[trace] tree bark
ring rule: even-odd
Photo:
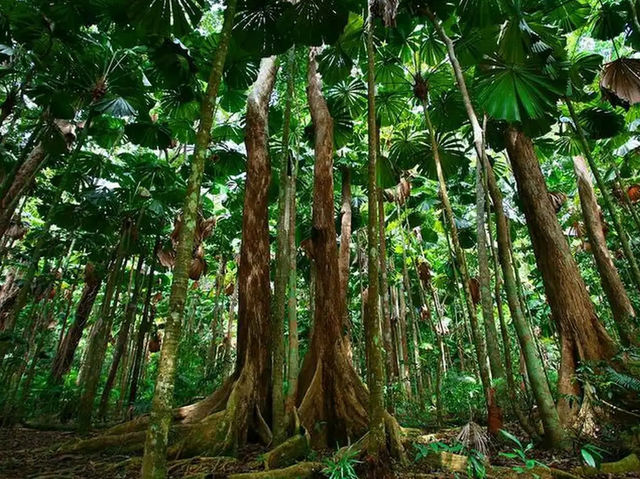
[[[290,173],[290,127],[293,98],[293,69],[295,65],[295,53],[293,49],[288,55],[287,66],[287,90],[282,139],[283,151],[280,159],[278,211],[278,222],[276,248],[276,267],[274,285],[274,295],[272,317],[272,337],[273,359],[272,381],[273,385],[272,398],[272,415],[274,442],[276,446],[282,443],[286,437],[286,428],[284,395],[285,351],[284,323],[285,319],[291,254],[289,250],[290,246],[290,231],[291,223],[289,219],[290,211],[289,205],[290,197],[289,193]]]
[[[166,453],[169,429],[172,420],[171,413],[175,376],[177,351],[181,333],[181,329],[188,284],[188,272],[192,257],[192,250],[200,201],[200,191],[204,170],[205,160],[211,136],[217,97],[234,21],[237,0],[227,0],[223,25],[210,73],[205,97],[201,105],[200,121],[183,210],[183,226],[180,231],[169,308],[169,312],[156,383],[141,475],[142,479],[163,479],[166,475]]]
[[[125,315],[121,324],[113,354],[112,362],[102,394],[99,409],[98,416],[104,419],[106,416],[110,394],[116,379],[118,369],[129,340],[131,325],[135,323],[135,318],[137,311],[139,293],[142,283],[142,269],[144,262],[144,255],[141,254],[138,260],[138,264],[136,270],[136,275],[135,284],[131,293],[130,299],[125,309]]]
[[[566,423],[570,423],[575,410],[566,398],[575,394],[574,378],[575,368],[580,360],[608,360],[615,354],[617,349],[615,344],[599,321],[585,285],[557,219],[531,140],[515,128],[510,126],[506,135],[507,141],[507,149],[518,187],[538,267],[541,272],[548,302],[551,308],[553,319],[558,328],[562,341],[562,352],[559,385],[561,419]]]
[[[83,333],[102,283],[102,276],[96,273],[95,268],[90,262],[85,269],[85,283],[81,297],[76,308],[75,317],[74,322],[67,332],[55,357],[52,366],[52,378],[55,383],[60,382],[64,376],[69,372],[77,348]]]
[[[314,170],[312,244],[317,268],[317,286],[315,294],[314,326],[309,349],[300,372],[298,392],[299,416],[302,424],[311,435],[312,445],[319,448],[332,447],[336,444],[346,444],[352,439],[359,439],[368,429],[369,423],[368,410],[369,394],[348,358],[344,344],[341,329],[343,315],[340,297],[339,271],[334,212],[333,189],[333,121],[322,93],[321,81],[317,71],[316,50],[312,49],[309,61],[307,94],[315,133],[315,152],[316,160]],[[391,416],[385,416],[385,425],[392,445],[391,450],[402,454],[397,425]]]
[[[342,186],[341,191],[342,195],[341,216],[341,229],[339,253],[340,288],[344,314],[342,327],[344,342],[350,356],[352,357],[350,335],[351,325],[348,310],[348,289],[350,262],[351,257],[350,252],[350,247],[352,231],[352,209],[351,204],[352,200],[351,187],[351,171],[346,167],[341,169],[342,179]]]
[[[585,135],[577,116],[572,102],[569,98],[565,98],[565,102],[567,106],[573,122],[573,126],[577,134],[581,148],[588,162],[602,196],[605,205],[622,246],[623,252],[629,266],[633,283],[638,290],[640,290],[640,268],[631,248],[628,236],[625,230],[620,217],[612,199],[611,194],[604,181],[593,156]]]
[[[112,320],[111,302],[122,270],[131,230],[131,224],[127,223],[123,227],[116,255],[106,284],[99,315],[89,337],[82,377],[83,390],[78,408],[78,427],[80,431],[87,432],[91,426],[91,419],[105,355],[111,330]]]
[[[600,276],[600,280],[613,314],[613,318],[619,334],[621,342],[624,346],[640,345],[640,331],[635,327],[636,315],[623,283],[614,264],[606,243],[600,211],[589,173],[584,158],[576,156],[573,160],[577,181],[582,213],[595,262]]]
[[[387,453],[384,416],[385,411],[384,396],[385,380],[380,318],[379,270],[380,266],[380,230],[379,215],[377,210],[379,190],[377,182],[378,143],[379,139],[376,118],[375,55],[373,35],[374,24],[373,1],[368,1],[367,39],[367,57],[368,61],[367,76],[368,102],[368,207],[369,212],[368,225],[368,279],[369,301],[368,314],[365,318],[366,353],[368,358],[367,383],[369,390],[368,412],[369,416],[369,431],[367,445],[367,453],[377,461]]]
[[[144,359],[144,350],[145,338],[150,329],[152,322],[152,300],[155,272],[157,264],[157,255],[161,246],[161,236],[157,234],[152,256],[151,263],[148,275],[146,295],[142,317],[136,338],[135,345],[135,351],[131,371],[131,383],[129,388],[128,405],[129,409],[133,408],[136,399],[139,379]]]

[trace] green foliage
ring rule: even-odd
[[[534,443],[528,443],[525,447],[517,437],[505,430],[501,430],[500,432],[503,437],[512,443],[511,453],[500,452],[500,456],[522,463],[512,467],[513,470],[521,474],[528,473],[532,474],[533,477],[538,478],[540,476],[531,471],[536,468],[548,468],[546,465],[532,458],[530,458],[528,454],[534,447]]]
[[[355,470],[356,466],[362,462],[356,459],[361,451],[355,448],[347,448],[330,458],[326,458],[324,462],[325,466],[322,471],[325,477],[332,479],[357,479],[358,476]]]

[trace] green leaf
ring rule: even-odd
[[[591,467],[596,468],[597,466],[595,459],[591,453],[586,450],[586,449],[582,448],[580,452],[583,459],[586,464]]]
[[[202,16],[202,9],[204,5],[204,0],[133,0],[130,9],[130,16],[134,24],[146,32],[152,34],[165,36],[173,33],[177,35],[182,35],[188,33],[197,26]]]

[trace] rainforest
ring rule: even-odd
[[[286,479],[428,478],[565,479],[640,477],[640,1],[627,0],[0,0],[0,478],[59,479]]]

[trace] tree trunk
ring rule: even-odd
[[[379,190],[377,182],[378,142],[375,104],[375,55],[373,35],[374,24],[373,3],[369,0],[368,5],[367,40],[367,56],[368,60],[367,77],[368,99],[368,204],[369,215],[368,222],[368,267],[369,313],[364,322],[366,342],[367,364],[367,383],[369,390],[369,432],[367,444],[367,451],[376,461],[380,461],[382,455],[387,454],[384,415],[385,411],[384,398],[385,381],[380,318],[379,270],[380,264],[380,230],[379,215],[377,210]],[[345,201],[343,196],[343,206]]]
[[[102,276],[96,273],[95,268],[91,263],[88,263],[85,269],[85,283],[81,297],[76,308],[75,317],[74,322],[67,332],[53,361],[51,377],[54,382],[60,382],[64,376],[69,372],[77,348],[83,333],[102,283]]]
[[[288,329],[288,348],[287,355],[288,359],[287,376],[288,389],[285,404],[285,412],[290,422],[293,417],[297,390],[297,385],[299,370],[299,348],[296,293],[297,285],[297,273],[296,222],[297,213],[296,188],[298,166],[297,161],[293,155],[287,154],[287,166],[289,173],[287,181],[287,200],[289,226],[288,231],[288,250],[289,258],[287,311]],[[288,97],[292,104],[295,92],[295,50],[293,49],[289,53],[288,66],[287,91]],[[290,125],[290,117],[287,119],[284,131],[289,131]],[[289,138],[285,144],[283,135],[283,144],[289,152]]]
[[[426,98],[423,102],[423,108],[428,129],[430,133],[433,153],[444,211],[455,254],[455,259],[462,278],[464,296],[471,326],[480,376],[488,408],[491,404],[490,395],[491,384],[486,360],[487,356],[486,347],[479,325],[475,306],[470,292],[470,278],[467,266],[465,254],[460,245],[457,229],[452,208],[450,202],[439,154],[439,148],[429,114]]]
[[[341,228],[339,256],[340,289],[344,315],[342,324],[344,342],[350,357],[352,356],[350,336],[351,330],[351,325],[348,310],[348,289],[350,262],[350,247],[352,231],[352,209],[351,204],[352,200],[351,187],[351,171],[346,167],[341,169],[342,179],[342,186],[341,191],[342,195],[341,216]]]
[[[290,231],[291,223],[289,219],[290,148],[289,150],[291,114],[293,99],[293,90],[292,85],[295,63],[295,53],[292,48],[287,61],[287,91],[282,138],[283,152],[280,159],[277,238],[276,249],[276,267],[274,285],[274,295],[272,317],[272,346],[273,350],[272,391],[272,423],[275,446],[280,444],[286,439],[286,427],[284,397],[285,351],[284,323],[285,319],[290,263],[291,255],[289,250],[290,244]]]
[[[486,235],[485,217],[486,213],[485,204],[485,190],[481,172],[481,166],[478,162],[476,174],[476,207],[477,229],[477,247],[480,293],[482,313],[488,354],[492,377],[495,379],[500,379],[505,377],[504,367],[502,361],[495,319],[493,312],[493,303],[491,291],[491,276],[489,266],[488,249]]]
[[[83,390],[78,408],[78,426],[80,431],[85,432],[89,430],[91,426],[92,413],[99,383],[105,355],[111,330],[112,320],[111,304],[118,280],[122,271],[131,231],[131,224],[127,223],[123,228],[118,248],[110,274],[106,284],[99,315],[92,329],[88,343],[82,377]]]
[[[33,148],[33,149],[22,164],[16,171],[12,181],[0,199],[0,238],[3,237],[9,226],[19,200],[32,183],[36,173],[42,166],[48,157],[43,146],[39,144]]]
[[[559,388],[561,411],[561,417],[565,423],[570,423],[573,410],[566,397],[575,393],[574,381],[575,367],[580,360],[608,360],[615,354],[617,347],[598,319],[585,285],[557,219],[531,140],[511,126],[507,133],[507,149],[518,187],[538,267],[541,272],[548,302],[551,308],[553,319],[558,328],[562,341],[562,355],[560,371]]]
[[[630,242],[612,198],[609,190],[606,186],[591,152],[591,150],[577,116],[571,100],[567,97],[565,101],[572,119],[574,128],[577,134],[581,148],[588,162],[602,196],[605,205],[622,246],[623,251],[629,265],[631,272],[631,276],[636,289],[640,290],[640,268],[631,248]]]
[[[245,143],[247,150],[247,170],[242,227],[242,241],[238,274],[238,321],[236,370],[219,391],[218,405],[211,415],[196,425],[181,442],[175,445],[169,452],[171,456],[204,454],[209,455],[233,454],[252,437],[257,436],[263,443],[270,443],[273,437],[263,418],[267,416],[271,382],[265,378],[271,378],[270,279],[270,253],[268,221],[268,194],[271,177],[271,167],[268,151],[268,120],[269,102],[276,78],[277,64],[275,56],[261,60],[258,76],[249,95],[247,107]]]
[[[128,409],[132,409],[136,399],[140,373],[144,359],[144,350],[145,338],[149,330],[152,323],[152,307],[151,303],[153,292],[154,280],[157,263],[157,255],[161,246],[161,238],[158,233],[155,243],[152,255],[151,264],[148,275],[146,294],[143,313],[135,343],[135,351],[131,371],[131,382],[129,390],[128,403]]]
[[[622,344],[627,347],[632,345],[636,346],[640,345],[640,331],[635,327],[636,315],[623,283],[614,264],[607,246],[601,219],[601,214],[586,163],[582,157],[576,156],[573,160],[576,174],[582,212],[589,240],[599,274],[602,286],[612,310],[614,320],[617,327]]]
[[[139,293],[141,288],[143,278],[142,269],[144,261],[144,255],[140,254],[136,271],[136,275],[135,284],[131,293],[130,299],[125,309],[125,315],[122,322],[113,354],[112,362],[102,394],[98,414],[99,418],[106,418],[109,399],[110,394],[116,379],[118,369],[128,343],[131,325],[135,323],[135,318],[137,311]]]
[[[398,376],[398,363],[396,349],[393,342],[388,279],[385,226],[384,200],[380,189],[378,192],[378,205],[380,236],[380,252],[381,304],[383,345],[385,350],[387,386],[390,388]],[[392,400],[388,406],[393,408]]]
[[[323,448],[347,443],[352,439],[357,439],[366,433],[369,425],[369,415],[367,410],[369,394],[348,358],[344,345],[341,328],[343,315],[340,291],[338,256],[334,216],[333,185],[333,121],[322,93],[321,81],[317,71],[316,52],[314,48],[310,55],[308,75],[308,100],[315,133],[315,152],[316,160],[314,170],[312,244],[317,267],[317,286],[315,294],[314,326],[309,349],[300,372],[298,394],[299,414],[302,424],[310,434],[314,446]],[[397,424],[390,416],[386,416],[385,421],[392,445],[391,450],[401,454],[402,448],[399,442]]]
[[[183,210],[183,226],[180,231],[169,308],[169,312],[156,383],[141,475],[142,479],[163,479],[166,475],[166,452],[169,429],[172,417],[171,413],[178,344],[180,340],[181,329],[188,284],[188,272],[192,257],[192,251],[200,199],[200,191],[213,123],[215,108],[235,15],[237,0],[227,0],[223,25],[210,73],[205,97],[201,105],[200,121]]]

